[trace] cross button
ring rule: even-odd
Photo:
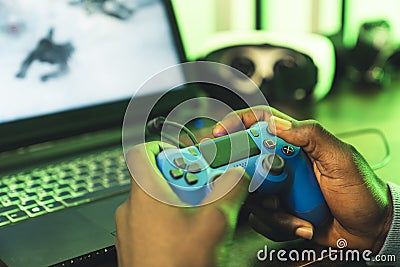
[[[281,150],[282,151],[284,155],[289,156],[293,155],[295,151],[295,150],[292,146],[288,145],[286,145],[282,147]]]

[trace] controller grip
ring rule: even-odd
[[[294,165],[293,172],[294,179],[291,188],[288,193],[287,202],[288,207],[294,215],[311,223],[316,227],[320,226],[328,220],[330,216],[330,211],[325,200],[309,160],[303,151],[300,151],[296,160],[293,160],[292,164]]]

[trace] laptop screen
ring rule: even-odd
[[[166,10],[161,0],[126,0],[122,1],[112,0],[95,1],[85,0],[37,0],[33,1],[15,0],[0,3],[0,80],[2,97],[0,97],[0,124],[3,123],[102,104],[130,98],[135,92],[148,78],[167,67],[181,62],[175,45]],[[166,82],[147,89],[142,95],[161,92],[170,86]]]

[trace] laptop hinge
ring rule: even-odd
[[[121,128],[115,128],[117,129],[98,131],[99,132],[88,133],[68,138],[55,141],[51,141],[21,148],[14,150],[0,153],[0,168],[1,172],[11,170],[21,169],[33,165],[33,164],[44,163],[85,152],[112,146],[121,146]]]

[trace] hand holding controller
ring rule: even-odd
[[[198,205],[212,189],[213,181],[227,169],[233,167],[242,166],[252,178],[249,189],[254,194],[281,194],[286,203],[287,207],[292,214],[310,222],[315,226],[321,225],[329,216],[329,210],[320,189],[309,160],[300,147],[294,146],[275,136],[268,131],[268,122],[258,122],[249,129],[203,142],[198,145],[180,149],[166,149],[156,156],[157,165],[161,172],[172,188],[183,201],[193,205]]]

